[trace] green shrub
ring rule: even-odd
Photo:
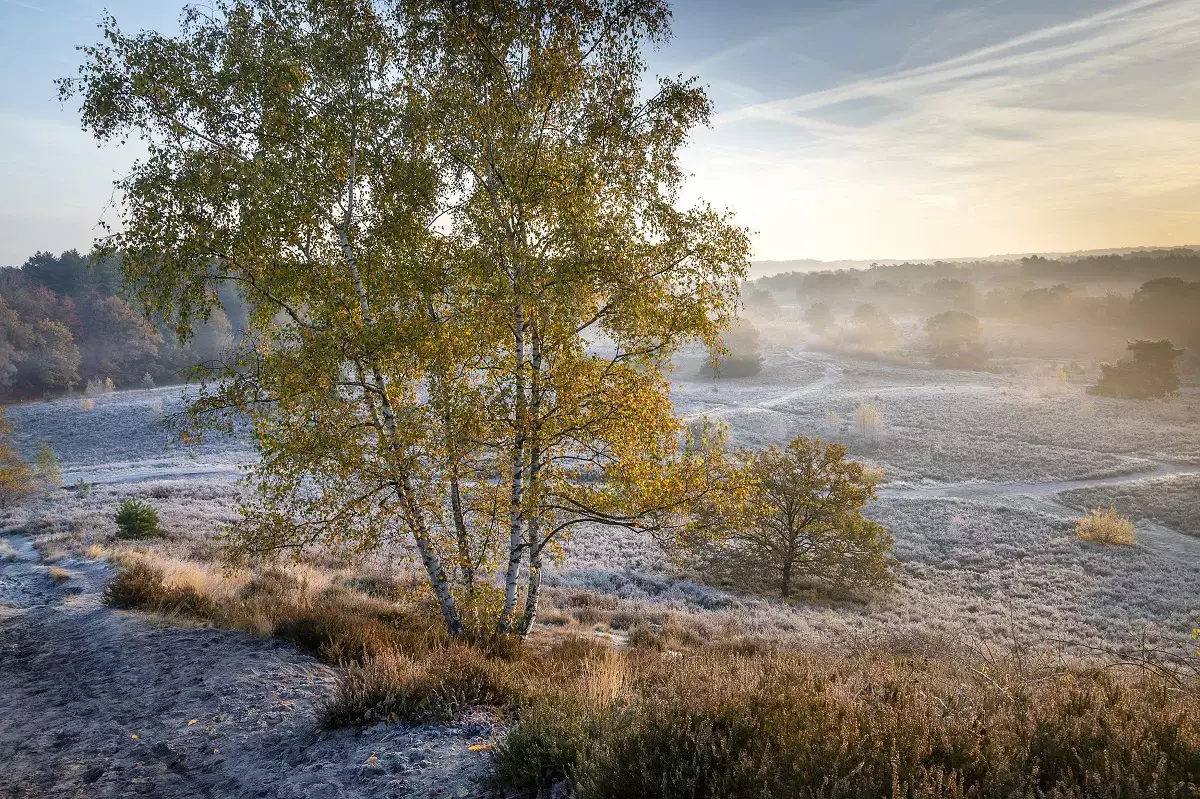
[[[564,693],[551,701],[542,701],[522,711],[519,724],[502,739],[495,749],[493,761],[497,781],[503,786],[517,790],[528,796],[545,795],[545,789],[559,783],[573,781],[583,762],[591,741],[596,735],[596,726],[603,723],[603,715],[590,711],[573,696]]]
[[[116,514],[115,519],[118,529],[118,537],[126,539],[144,539],[156,536],[159,532],[159,520],[157,512],[149,503],[135,499],[127,499],[121,503]]]

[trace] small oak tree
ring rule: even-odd
[[[251,478],[258,489],[234,535],[235,552],[253,554],[323,545],[348,552],[411,544],[451,634],[472,627],[527,634],[537,614],[543,565],[574,526],[591,521],[659,532],[685,527],[690,500],[710,492],[717,453],[687,445],[661,369],[681,343],[698,339],[711,347],[732,316],[748,265],[748,234],[709,205],[681,206],[678,151],[712,106],[694,79],[661,78],[647,94],[643,50],[670,37],[665,0],[496,0],[216,0],[184,11],[180,35],[124,34],[110,17],[76,78],[60,83],[63,96],[82,95],[84,127],[103,140],[141,136],[149,154],[118,183],[124,200],[121,232],[108,239],[149,310],[187,330],[218,307],[220,285],[235,282],[245,293],[249,327],[239,358],[218,371],[193,411],[196,421],[230,425],[230,414],[249,416],[260,457]]]
[[[29,466],[18,454],[12,444],[12,425],[1,407],[0,409],[0,509],[6,509],[36,489],[32,471]]]
[[[1169,397],[1178,393],[1180,384],[1176,361],[1184,354],[1184,350],[1178,349],[1168,340],[1138,340],[1127,343],[1131,357],[1119,359],[1116,363],[1105,363],[1101,365],[1101,377],[1095,386],[1089,387],[1088,392],[1096,395],[1135,399],[1148,399]]]
[[[784,598],[790,597],[798,581],[811,586],[840,590],[886,588],[893,580],[892,538],[883,526],[862,516],[861,508],[874,497],[879,475],[862,464],[848,459],[845,446],[799,437],[783,448],[773,446],[763,451],[742,453],[742,501],[723,512],[715,513],[708,521],[719,530],[714,543],[700,548],[704,568],[712,574],[743,586],[771,585]]]
[[[877,346],[882,344],[893,343],[895,336],[895,324],[889,315],[875,304],[866,303],[856,306],[851,316],[851,338],[861,344],[868,346]]]
[[[807,308],[804,313],[802,319],[810,328],[815,334],[823,334],[829,330],[833,325],[835,320],[831,308],[825,303],[821,302],[817,302]]]

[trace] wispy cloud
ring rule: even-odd
[[[753,226],[765,232],[759,238],[760,256],[945,255],[1043,249],[1067,249],[1124,244],[1172,243],[1199,238],[1187,228],[1200,208],[1200,86],[1200,0],[1129,0],[1099,11],[1037,28],[924,64],[865,74],[837,85],[729,110],[717,116],[709,139],[693,150],[693,166],[715,195],[723,186],[744,186]],[[973,26],[962,39],[980,38],[1000,3],[945,21],[946,25]],[[749,137],[759,142],[753,151],[741,144]]]
[[[6,5],[39,12],[47,10],[46,9],[34,3],[27,0],[0,0]]]
[[[913,96],[917,93],[947,87],[959,82],[1055,65],[1071,66],[1080,59],[1129,58],[1134,55],[1129,48],[1157,47],[1167,40],[1178,46],[1195,45],[1200,38],[1200,18],[1196,2],[1175,0],[1136,0],[1085,18],[1038,30],[932,64],[857,81],[832,88],[750,106],[721,114],[714,121],[718,124],[753,118],[787,122],[797,115],[849,101],[873,97]]]

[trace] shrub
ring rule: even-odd
[[[33,474],[29,466],[18,454],[12,444],[12,425],[2,408],[0,408],[0,509],[4,509],[14,504],[34,490],[36,486]]]
[[[47,494],[62,487],[62,482],[59,461],[51,448],[43,442],[40,447],[34,462],[33,473],[34,479]]]
[[[202,596],[190,587],[166,586],[163,571],[139,560],[126,565],[105,588],[102,598],[104,604],[121,609],[134,609],[158,613],[183,615],[199,618],[210,618],[215,607],[209,598]]]
[[[337,685],[333,698],[318,711],[321,722],[328,727],[364,725],[382,721],[413,721],[448,720],[465,709],[481,706],[501,707],[512,704],[518,693],[511,663],[489,657],[486,653],[472,646],[454,644],[441,649],[428,650],[420,656],[412,656],[388,648],[358,663],[350,663]]]
[[[743,657],[715,654],[678,657],[643,657],[636,690],[626,701],[596,705],[566,691],[552,693],[522,712],[521,723],[495,750],[496,773],[510,787],[530,795],[545,795],[552,784],[568,780],[575,794],[586,799],[692,798],[874,797],[887,796],[956,797],[1058,796],[1179,797],[1193,795],[1200,772],[1200,709],[1194,696],[1181,695],[1152,680],[1132,681],[1104,672],[1028,680],[1002,670],[985,679],[968,669],[882,656],[854,659],[783,653]]]
[[[868,443],[875,444],[883,427],[883,419],[882,414],[876,406],[868,404],[859,404],[855,409],[854,424],[856,432]]]
[[[933,365],[938,368],[975,369],[982,368],[986,363],[988,355],[981,339],[981,329],[978,319],[970,314],[957,311],[946,311],[927,319],[924,325],[927,339],[927,351]]]
[[[121,503],[116,514],[115,519],[118,529],[118,537],[126,539],[144,539],[156,536],[159,532],[159,521],[157,511],[148,503],[135,499],[127,499]]]
[[[556,696],[554,701],[540,701],[522,711],[519,724],[502,739],[493,752],[493,762],[497,781],[503,786],[516,789],[529,796],[552,795],[566,795],[560,788],[575,779],[596,736],[598,725],[603,722],[603,716],[585,706],[578,697],[564,693]]]
[[[1089,393],[1097,395],[1131,399],[1146,399],[1167,397],[1178,393],[1180,383],[1175,362],[1185,351],[1175,348],[1169,340],[1150,341],[1139,340],[1128,343],[1127,349],[1132,353],[1132,358],[1123,358],[1114,363],[1101,364],[1101,377],[1097,384],[1088,389]]]
[[[1131,521],[1126,517],[1117,512],[1114,505],[1106,509],[1097,507],[1076,522],[1076,535],[1078,539],[1095,543],[1130,546],[1134,544],[1136,539],[1136,531]]]

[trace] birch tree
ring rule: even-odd
[[[672,410],[664,369],[672,352],[690,340],[713,346],[732,317],[747,267],[748,237],[726,212],[679,202],[684,175],[675,154],[712,109],[695,79],[647,80],[643,51],[669,38],[669,10],[661,0],[548,2],[386,2],[382,0],[224,0],[184,11],[180,35],[126,34],[108,17],[102,43],[86,48],[79,76],[60,82],[62,96],[82,98],[82,125],[103,141],[141,136],[149,153],[118,184],[123,218],[102,245],[123,252],[122,264],[150,311],[174,320],[182,337],[218,307],[217,286],[235,282],[248,300],[249,331],[236,358],[213,370],[191,417],[202,427],[249,418],[260,457],[249,478],[257,490],[232,533],[233,554],[250,555],[324,547],[347,553],[410,545],[452,634],[474,631],[527,635],[536,617],[544,565],[580,523],[616,524],[667,537],[689,528],[694,501],[713,495],[724,467],[717,447],[689,438]]]

